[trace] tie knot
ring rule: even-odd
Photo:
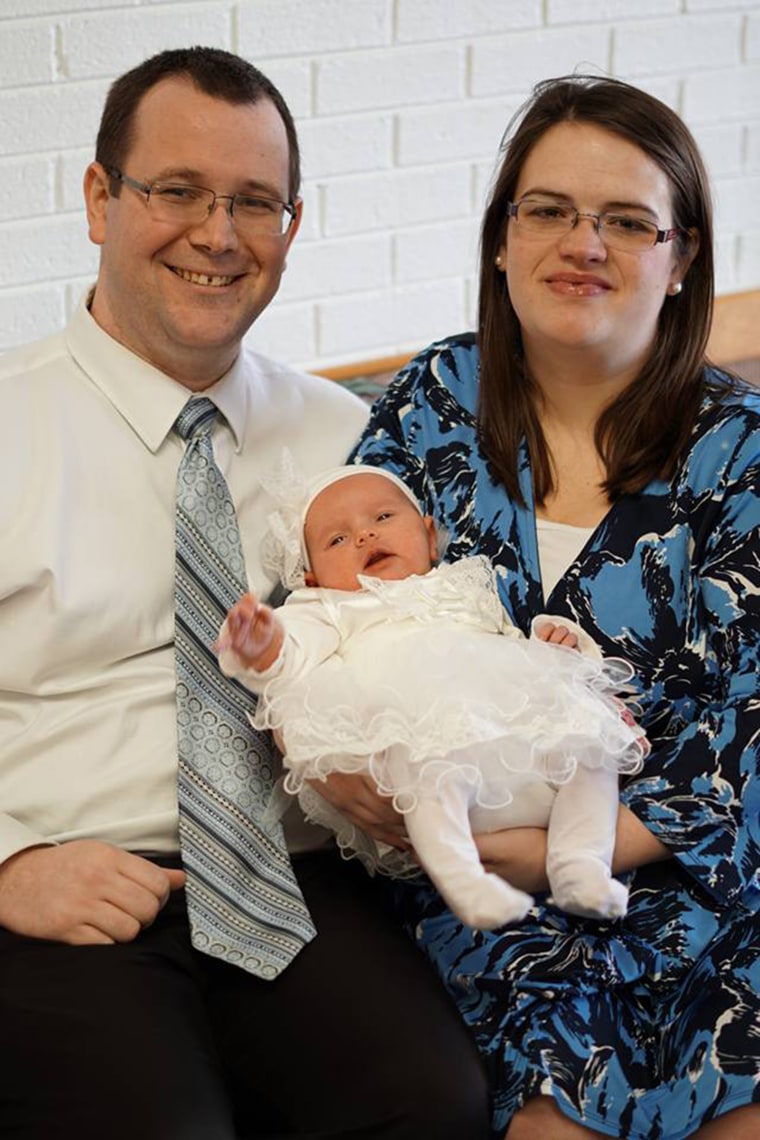
[[[183,407],[174,424],[174,429],[183,440],[189,440],[197,436],[204,430],[210,427],[218,413],[216,405],[208,398],[190,399]]]

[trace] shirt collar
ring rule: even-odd
[[[90,315],[86,297],[77,309],[66,331],[67,343],[72,356],[88,377],[152,452],[156,452],[168,436],[181,409],[193,393],[168,375],[142,359],[105,332]],[[217,406],[229,425],[234,438],[236,452],[241,448],[247,411],[247,390],[245,382],[242,350],[231,369],[213,385],[199,394],[210,398]]]

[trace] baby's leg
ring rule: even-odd
[[[610,869],[617,822],[619,797],[617,773],[603,768],[590,769],[579,766],[573,778],[559,788],[553,805],[548,831],[547,871],[554,902],[568,912],[588,917],[609,918],[621,917],[627,910],[628,889],[612,877]]]
[[[486,872],[482,865],[473,839],[468,816],[469,789],[465,781],[450,777],[442,781],[433,798],[421,799],[413,810],[406,815],[408,834],[419,860],[451,909],[468,925],[484,929],[490,929],[524,918],[533,901],[530,896],[512,887],[497,875]]]

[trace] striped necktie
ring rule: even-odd
[[[179,764],[178,792],[181,852],[187,876],[186,893],[193,946],[268,980],[277,976],[315,933],[286,849],[281,823],[265,824],[262,818],[276,775],[276,755],[268,735],[254,731],[246,715],[255,701],[250,693],[220,671],[211,647],[228,609],[247,588],[244,561],[234,506],[226,482],[214,459],[210,433],[218,410],[208,398],[195,398],[186,403],[173,428],[187,444],[178,472],[176,505],[175,650]]]

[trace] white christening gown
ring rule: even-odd
[[[359,831],[303,781],[323,779],[332,772],[369,772],[405,818],[416,856],[454,910],[469,924],[489,928],[522,917],[533,900],[482,868],[471,834],[514,826],[549,826],[548,872],[555,902],[571,911],[612,918],[625,912],[626,890],[609,873],[618,801],[617,774],[637,771],[648,748],[644,736],[618,698],[632,672],[623,661],[602,659],[595,645],[576,626],[581,653],[524,636],[509,623],[498,596],[494,571],[486,558],[477,556],[395,582],[361,576],[361,590],[349,592],[314,587],[296,590],[278,612],[287,634],[276,663],[263,673],[248,670],[229,649],[220,658],[221,667],[260,696],[253,723],[279,731],[284,742],[285,790],[298,796],[309,818],[335,831],[340,846],[358,854],[369,867],[407,875],[417,864]]]

